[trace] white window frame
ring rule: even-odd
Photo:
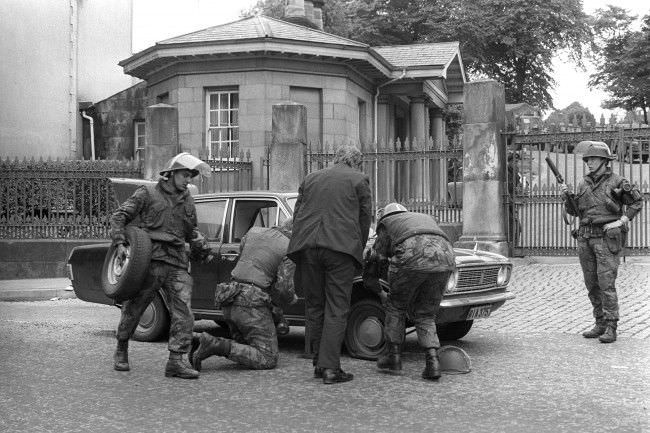
[[[134,122],[134,150],[133,155],[135,160],[144,160],[145,144],[145,121],[138,120]],[[138,130],[141,128],[141,131]],[[138,133],[141,132],[141,134]]]
[[[232,88],[215,89],[206,91],[205,107],[205,120],[206,126],[205,137],[209,160],[217,160],[215,159],[235,161],[238,160],[239,144],[239,93],[238,88]],[[216,107],[211,107],[211,101],[213,96],[217,97],[219,102]],[[234,107],[232,95],[237,95],[236,103]],[[222,108],[222,98],[226,98],[225,108]],[[214,135],[218,136],[213,140],[213,132],[219,132]],[[216,123],[211,123],[213,118]]]

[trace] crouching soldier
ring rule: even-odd
[[[130,369],[128,358],[128,342],[135,330],[144,311],[161,288],[169,307],[171,320],[168,347],[170,353],[165,372],[167,377],[198,378],[198,373],[182,356],[190,351],[194,320],[190,305],[193,281],[188,271],[189,258],[185,248],[186,242],[190,244],[192,256],[209,262],[212,257],[210,247],[197,228],[197,220],[194,202],[188,190],[188,182],[200,173],[206,176],[210,175],[210,166],[188,153],[180,153],[170,160],[164,170],[159,173],[164,177],[154,186],[140,186],[111,216],[111,236],[120,257],[128,256],[124,231],[125,226],[136,218],[140,218],[139,226],[147,232],[152,241],[151,262],[140,292],[135,298],[125,301],[122,306],[120,322],[116,333],[117,347],[114,357],[114,370],[126,371]]]
[[[455,267],[455,256],[453,248],[446,235],[430,215],[406,211],[405,207],[398,203],[390,203],[385,207],[377,225],[377,238],[367,257],[366,262],[379,262],[378,269],[388,261],[388,281],[391,289],[387,295],[378,285],[367,284],[368,289],[375,291],[381,298],[386,310],[384,333],[389,351],[377,360],[377,368],[398,374],[402,371],[401,356],[401,347],[405,334],[405,321],[408,316],[415,325],[419,345],[425,350],[425,368],[421,376],[428,380],[437,380],[442,375],[437,350],[441,346],[436,331],[435,320],[449,276]]]
[[[216,337],[205,332],[194,338],[191,358],[194,368],[200,371],[202,361],[213,355],[223,356],[251,369],[272,369],[276,367],[279,356],[278,340],[272,311],[274,306],[284,307],[297,301],[293,284],[295,265],[286,256],[292,225],[289,220],[279,227],[268,228],[254,227],[249,230],[242,240],[240,246],[240,257],[237,264],[231,273],[232,282],[218,284],[215,293],[215,302],[217,307],[223,310],[224,317],[229,326],[232,339]]]

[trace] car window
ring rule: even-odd
[[[227,200],[220,200],[218,201],[196,203],[196,208],[198,223],[198,228],[200,232],[210,240],[222,241],[224,220]]]
[[[254,226],[261,227],[271,227],[289,218],[280,208],[277,201],[271,200],[267,200],[261,199],[257,200],[251,199],[240,199],[235,201],[232,229],[232,242],[240,242],[242,238],[250,228]]]
[[[287,203],[289,206],[292,212],[295,210],[295,204],[297,201],[297,197],[291,197],[286,199]]]

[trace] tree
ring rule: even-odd
[[[596,125],[595,118],[588,108],[583,106],[578,102],[574,102],[563,109],[557,110],[551,113],[545,122],[548,125],[554,124],[559,125],[560,123],[569,124],[580,126],[590,123],[592,127]]]
[[[596,38],[594,51],[596,60],[596,72],[590,76],[589,86],[599,87],[607,91],[610,97],[603,104],[604,108],[621,108],[628,111],[639,109],[643,112],[644,122],[648,125],[648,109],[650,105],[650,15],[645,16],[641,30],[637,31],[631,30],[636,17],[628,14],[624,9],[610,5],[607,9],[600,9],[596,11],[594,27]]]
[[[550,91],[554,84],[551,62],[554,55],[563,49],[580,65],[585,44],[590,41],[588,18],[583,12],[581,0],[328,0],[323,7],[325,31],[364,42],[372,46],[453,41],[460,41],[464,63],[470,75],[495,79],[504,84],[507,103],[526,102],[543,110],[553,106]],[[257,9],[281,19],[283,12],[276,7],[280,0],[258,0]]]

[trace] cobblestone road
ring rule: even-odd
[[[516,260],[509,289],[516,294],[517,298],[508,302],[488,319],[475,321],[473,331],[479,330],[541,332],[580,333],[593,325],[593,318],[579,263],[560,264],[536,263],[531,264]],[[620,318],[618,329],[618,337],[628,337],[650,339],[650,263],[623,263],[619,268],[617,283]]]

